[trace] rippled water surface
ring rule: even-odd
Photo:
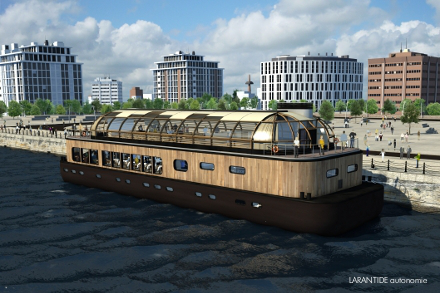
[[[0,155],[0,292],[307,292],[440,292],[440,214],[420,214],[392,204],[385,204],[381,217],[341,237],[327,238],[309,234],[299,234],[215,215],[120,195],[63,182],[59,174],[59,156],[16,150],[1,147]]]

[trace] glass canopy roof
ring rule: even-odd
[[[103,115],[97,119],[91,129],[93,138],[118,140],[116,139],[150,142],[158,142],[214,146],[247,149],[263,149],[277,145],[293,146],[294,138],[298,137],[302,146],[313,147],[322,135],[327,144],[330,138],[334,137],[333,131],[324,121],[318,118],[304,116],[291,110],[267,111],[217,111],[165,110],[130,109],[114,111]]]

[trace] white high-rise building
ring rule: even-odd
[[[362,99],[363,83],[363,63],[346,55],[338,57],[333,55],[329,56],[306,56],[305,55],[293,57],[288,55],[275,57],[270,61],[260,63],[261,97],[260,97],[262,109],[265,110],[269,109],[269,102],[273,100],[289,102],[294,101],[305,100],[308,102],[313,102],[318,110],[323,100],[329,100],[333,105],[339,100],[346,102],[352,99]]]
[[[63,42],[55,42],[50,45],[46,39],[43,45],[33,42],[28,46],[19,46],[15,43],[8,45],[2,45],[0,57],[0,99],[8,105],[10,101],[14,100],[18,102],[25,100],[34,103],[38,98],[51,100],[54,105],[62,104],[66,100],[77,100],[81,102],[83,98],[82,73],[82,64],[76,62],[76,56],[71,54],[71,49],[64,46]]]
[[[190,54],[179,51],[164,57],[164,61],[159,62],[155,62],[157,68],[153,69],[153,79],[154,83],[153,98],[159,98],[173,102],[178,102],[183,99],[202,97],[205,92],[215,97],[220,98],[223,94],[223,68],[218,68],[218,61],[204,61],[204,56],[196,55],[194,51]]]
[[[92,92],[91,99],[92,101],[96,99],[102,104],[108,104],[112,105],[116,101],[123,103],[122,87],[122,82],[111,78],[108,76],[101,78],[96,78],[92,86]]]

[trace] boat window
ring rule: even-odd
[[[130,154],[124,153],[122,153],[122,168],[126,169],[130,169],[131,167],[131,158]]]
[[[128,184],[130,184],[132,182],[128,179],[127,179],[124,181]]]
[[[153,172],[152,158],[149,156],[143,156],[143,164],[144,172],[151,173]]]
[[[113,167],[118,168],[122,167],[121,166],[121,164],[120,153],[118,152],[113,152]]]
[[[84,163],[88,163],[90,162],[90,158],[89,149],[86,149],[85,148],[81,149],[82,151],[82,162]]]
[[[156,184],[157,185],[154,185],[155,188],[160,190],[161,188],[161,186]]]
[[[327,169],[326,176],[328,178],[336,177],[338,174],[338,169],[337,168],[328,170]]]
[[[162,174],[163,170],[162,169],[163,165],[162,167],[162,159],[159,157],[154,157],[154,171],[153,169],[154,174]]]
[[[347,173],[349,173],[354,172],[358,170],[358,165],[356,164],[352,164],[354,165],[348,165],[347,168]]]
[[[80,156],[81,158],[80,152],[80,148],[78,148],[74,147],[73,149],[72,147],[72,153],[73,161],[80,162]]]
[[[213,200],[217,199],[216,198],[216,196],[212,194],[209,194],[208,197]]]
[[[133,170],[140,171],[142,170],[142,167],[141,156],[136,154],[133,154],[132,157],[133,167],[132,165],[133,169]]]
[[[144,187],[150,187],[150,184],[145,182],[143,184]]]
[[[108,151],[102,151],[103,165],[106,166],[111,167],[111,153]]]
[[[132,118],[127,118],[125,122],[123,124],[121,128],[121,131],[132,131],[132,130],[134,126],[134,119]]]
[[[202,193],[198,192],[195,192],[195,195],[198,197],[202,197]]]
[[[200,164],[200,168],[205,170],[209,170],[213,171],[215,168],[214,164],[210,163],[201,162]]]
[[[178,159],[174,160],[174,169],[178,171],[186,172],[188,170],[188,166],[187,161],[183,160],[179,160]]]
[[[171,187],[166,187],[166,190],[170,192],[173,192],[173,188]]]
[[[246,205],[246,202],[244,200],[236,199],[235,202],[236,204],[241,205]]]
[[[277,125],[276,131],[278,136],[278,141],[293,141],[292,134],[289,124],[286,122],[279,122],[275,125]]]
[[[98,150],[91,150],[90,152],[91,156],[90,163],[93,164],[98,164],[99,160],[98,159]]]
[[[119,131],[119,129],[121,125],[121,123],[126,119],[124,118],[115,118],[108,127],[108,130],[111,131]]]
[[[100,179],[103,177],[99,174],[96,174],[96,177]]]
[[[121,180],[121,179],[117,177],[116,180],[118,182],[122,181]]]
[[[237,174],[239,174],[244,175],[246,170],[245,169],[244,167],[236,166],[230,166],[229,169],[230,173]]]

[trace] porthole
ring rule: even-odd
[[[252,205],[252,207],[256,208],[260,208],[263,206],[261,204],[257,202],[253,202]]]
[[[128,184],[130,184],[132,182],[128,179],[127,179],[124,181]]]
[[[159,185],[154,185],[155,188],[159,190],[161,189],[161,186]]]
[[[83,171],[79,171],[80,176],[81,175],[84,175],[84,172]]]
[[[66,172],[70,171],[66,168],[64,168],[64,171]]]
[[[172,192],[173,192],[173,188],[171,187],[166,187],[166,190]]]
[[[76,170],[71,170],[72,173],[75,174],[77,173]]]
[[[243,200],[236,199],[235,202],[236,204],[240,205],[244,205],[247,203]]]
[[[198,192],[195,192],[195,195],[198,197],[202,197],[202,193]]]
[[[96,177],[100,179],[103,177],[99,174],[96,174]]]
[[[217,199],[216,198],[216,196],[212,194],[209,194],[208,197],[213,200]]]
[[[116,181],[119,182],[122,180],[120,178],[116,178]]]
[[[143,186],[146,187],[150,187],[150,184],[149,183],[145,183],[144,181]]]

